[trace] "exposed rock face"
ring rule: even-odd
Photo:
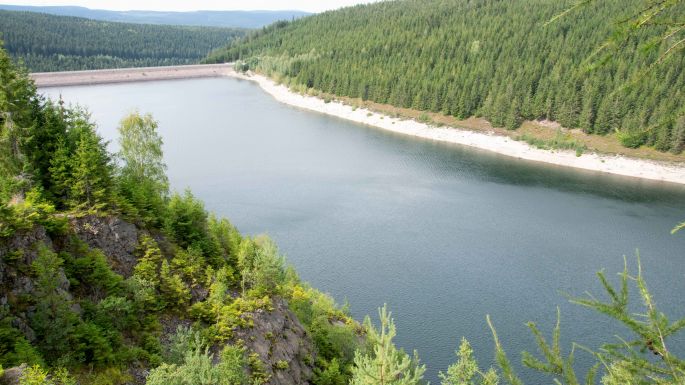
[[[273,298],[273,305],[274,310],[270,312],[262,310],[251,313],[254,323],[254,327],[236,331],[236,338],[243,340],[248,350],[259,354],[260,358],[265,365],[266,372],[271,376],[268,385],[309,385],[313,374],[312,368],[316,356],[315,349],[311,340],[295,315],[288,307],[287,303],[283,299]],[[283,367],[286,362],[288,367]]]
[[[89,247],[100,249],[107,257],[111,265],[113,270],[125,277],[130,277],[137,262],[134,252],[138,244],[139,232],[135,225],[122,220],[116,217],[107,217],[88,216],[81,218],[74,218],[70,222],[71,227],[76,234],[78,238],[85,242]]]
[[[35,307],[21,299],[34,293],[36,289],[30,266],[37,259],[41,243],[55,252],[69,251],[70,237],[75,236],[90,247],[102,250],[113,270],[126,277],[130,277],[137,262],[135,254],[141,232],[135,225],[115,217],[88,216],[69,219],[70,228],[69,234],[52,236],[40,225],[30,230],[20,231],[7,238],[0,238],[0,306],[8,305],[13,315],[13,326],[22,331],[30,342],[35,342],[36,336],[28,321]],[[258,310],[249,314],[255,326],[235,331],[235,339],[243,341],[248,354],[257,352],[266,372],[269,377],[268,385],[310,385],[313,374],[313,366],[316,359],[316,350],[310,337],[283,299],[272,298],[273,311]],[[162,318],[161,342],[166,343],[179,325],[190,325],[191,321],[174,315]],[[5,369],[5,374],[0,380],[0,384],[17,384],[23,368]],[[172,255],[174,247],[163,235],[152,233],[152,237],[158,241],[164,255],[168,258]],[[131,368],[135,384],[143,384],[148,373],[147,368]],[[195,287],[192,292],[193,302],[204,300],[208,294],[207,288]],[[62,271],[59,287],[71,299],[69,280]]]
[[[20,385],[20,379],[27,366],[23,365],[22,366],[5,369],[3,374],[0,378],[0,385]]]
[[[38,243],[44,243],[48,248],[53,249],[53,242],[46,232],[45,228],[41,226],[37,226],[29,230],[19,231],[8,239],[0,239],[0,260],[4,261],[18,257],[20,258],[17,262],[29,265],[37,258],[38,252]],[[4,279],[2,270],[3,263],[0,263],[0,280]],[[9,255],[20,251],[21,255]]]
[[[43,245],[52,251],[59,252],[68,244],[68,235],[50,236],[44,227],[36,226],[31,229],[19,231],[7,238],[0,239],[0,306],[9,305],[15,317],[12,321],[13,326],[22,331],[30,342],[35,342],[35,334],[28,325],[28,318],[35,308],[22,299],[33,294],[35,290],[34,280],[31,274],[31,266],[38,256],[40,248]],[[73,233],[90,247],[101,249],[107,257],[114,270],[125,276],[130,276],[136,263],[134,252],[138,242],[138,231],[134,225],[114,217],[89,217],[70,219],[70,228]],[[59,275],[59,289],[66,298],[71,299],[69,281],[62,270]]]

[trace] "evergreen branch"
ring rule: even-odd
[[[496,352],[496,360],[502,371],[505,379],[507,380],[510,385],[524,385],[522,381],[517,377],[512,368],[511,363],[502,347],[495,328],[494,327],[489,315],[486,315],[486,319],[492,333],[495,344]]]

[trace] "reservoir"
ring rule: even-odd
[[[205,203],[208,210],[230,219],[244,234],[269,234],[306,282],[332,295],[340,303],[349,301],[351,313],[360,321],[368,313],[376,321],[377,308],[387,302],[398,327],[397,344],[409,352],[416,349],[428,368],[426,379],[439,385],[437,373],[456,360],[454,352],[463,336],[471,342],[482,366],[490,364],[494,356],[493,341],[484,317],[489,314],[512,361],[520,368],[520,350],[538,351],[525,323],[533,320],[548,336],[555,324],[557,307],[561,313],[562,341],[567,352],[572,340],[594,349],[604,342],[618,342],[613,336],[633,337],[611,320],[570,302],[563,294],[583,295],[586,291],[605,299],[595,273],[603,268],[614,283],[626,260],[633,273],[636,269],[636,250],[640,252],[644,273],[657,305],[673,320],[685,315],[685,232],[671,236],[670,230],[685,219],[685,186],[632,179],[529,162],[463,147],[412,138],[279,104],[253,83],[229,78],[215,78],[40,89],[45,95],[87,107],[101,134],[115,152],[119,119],[135,109],[154,115],[164,140],[165,158],[172,187],[180,191],[189,188]],[[542,382],[527,369],[517,370],[531,384]],[[672,350],[685,350],[685,337],[671,343]],[[584,363],[583,352],[576,352],[577,361]]]

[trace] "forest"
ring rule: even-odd
[[[243,237],[228,220],[214,217],[191,192],[171,192],[163,159],[163,143],[154,117],[136,112],[122,118],[119,127],[120,152],[111,154],[85,111],[40,97],[25,68],[17,67],[4,50],[0,50],[0,179],[0,379],[14,374],[17,385],[116,385],[120,384],[213,385],[308,384],[319,385],[421,385],[426,368],[417,356],[396,347],[393,340],[398,332],[387,306],[380,307],[376,325],[368,317],[362,324],[351,318],[346,307],[301,281],[268,237]],[[674,336],[685,327],[685,319],[670,321],[655,305],[638,264],[637,272],[627,267],[621,274],[618,286],[612,286],[602,272],[598,276],[606,291],[602,299],[586,297],[572,300],[616,320],[634,334],[625,344],[609,344],[588,353],[597,362],[583,378],[574,365],[575,347],[561,347],[559,323],[548,338],[534,323],[528,324],[538,344],[538,353],[522,353],[522,361],[528,368],[548,375],[554,383],[568,385],[682,384],[685,374],[685,361],[669,349]],[[522,385],[489,318],[497,366],[480,369],[468,340],[461,341],[454,363],[440,373],[441,384]],[[96,241],[113,230],[111,224],[128,228],[130,235]],[[634,315],[634,289],[642,300],[643,314]],[[134,245],[133,257],[118,250],[127,239]],[[275,333],[270,328],[278,323],[287,325]]]
[[[573,5],[576,1],[495,1],[399,0],[352,7],[289,22],[281,22],[250,34],[211,54],[206,62],[243,62],[243,69],[252,69],[277,78],[290,85],[313,89],[321,92],[423,111],[435,112],[459,118],[484,117],[495,126],[516,129],[524,120],[552,120],[567,128],[578,128],[587,133],[600,135],[613,134],[627,147],[651,146],[658,150],[680,153],[685,149],[685,57],[682,50],[668,51],[673,44],[682,45],[682,21],[675,16],[684,14],[685,3],[676,1],[663,2],[674,7],[649,22],[650,28],[638,28],[627,22],[645,2],[641,0],[615,0],[580,2],[587,5],[562,18],[555,17]]]
[[[103,69],[116,68],[196,64],[212,50],[222,46],[245,33],[243,29],[135,24],[98,21],[81,18],[51,15],[31,12],[0,11],[0,35],[5,43],[5,47],[15,60],[22,61],[31,72],[42,72]]]

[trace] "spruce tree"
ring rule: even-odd
[[[101,210],[107,208],[113,201],[112,190],[112,168],[111,161],[102,139],[90,127],[81,131],[72,161],[72,175],[69,199],[73,208]]]
[[[425,365],[420,365],[417,357],[412,358],[403,351],[396,348],[392,341],[396,334],[396,329],[391,314],[387,310],[385,305],[379,309],[380,325],[380,330],[376,330],[371,324],[367,317],[366,324],[368,332],[368,338],[373,345],[371,354],[366,354],[356,351],[350,385],[417,385],[421,383],[425,369]]]

